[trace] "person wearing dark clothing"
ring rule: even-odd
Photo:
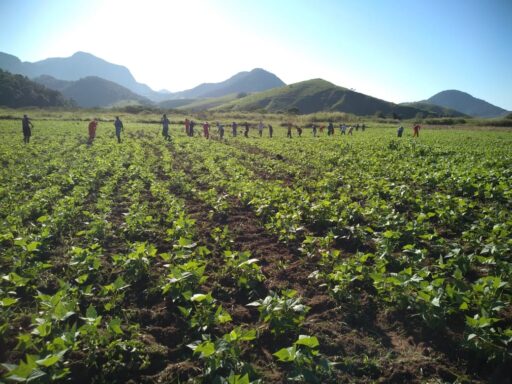
[[[327,132],[328,136],[334,135],[334,126],[332,122],[329,122],[327,129]]]
[[[189,126],[189,136],[192,137],[194,136],[194,130],[195,122],[192,120],[191,119]]]
[[[26,114],[25,114],[22,120],[22,127],[24,139],[23,140],[25,144],[29,143],[31,135],[31,129],[33,128],[33,124],[32,123]]]
[[[287,138],[292,138],[292,125],[293,124],[289,123],[287,125]]]
[[[118,143],[121,143],[121,131],[124,131],[124,127],[122,122],[119,118],[117,115],[114,123],[116,135],[117,137]]]
[[[398,137],[402,137],[403,132],[404,130],[403,126],[400,126],[397,131],[397,135]]]
[[[272,125],[268,124],[269,136],[271,139],[273,135],[273,129]]]
[[[235,137],[237,136],[237,127],[238,127],[236,122],[233,122],[232,125],[232,136]]]
[[[317,126],[314,124],[312,124],[312,132],[314,137],[318,136],[317,135]]]
[[[220,122],[217,122],[217,126],[220,139],[223,140],[224,134],[224,125],[219,123]]]
[[[299,137],[301,137],[302,133],[302,128],[298,126],[297,125],[296,129]]]
[[[249,130],[249,123],[245,122],[244,125],[244,135],[247,139],[248,138]]]
[[[170,141],[171,139],[170,135],[169,134],[169,126],[170,122],[167,117],[166,114],[164,114],[161,121],[162,127],[162,135],[164,136],[165,140]]]
[[[190,136],[189,129],[190,131],[190,122],[187,117],[185,120],[185,132],[187,136]]]

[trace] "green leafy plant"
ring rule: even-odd
[[[278,360],[283,363],[292,364],[292,368],[287,380],[311,383],[321,383],[324,378],[329,377],[333,364],[319,354],[318,348],[319,344],[318,340],[315,336],[299,335],[298,339],[290,347],[281,349],[273,354]]]
[[[279,335],[289,332],[296,332],[304,320],[309,308],[305,305],[301,303],[301,298],[297,296],[296,290],[283,290],[279,296],[275,291],[263,299],[252,302],[246,305],[257,307],[260,314],[260,319],[268,324],[270,332],[274,334]]]

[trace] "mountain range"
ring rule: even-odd
[[[166,99],[168,94],[163,92],[159,92],[153,91],[147,84],[138,83],[130,72],[126,67],[108,62],[91,54],[83,52],[77,52],[71,56],[66,58],[50,58],[32,63],[28,62],[23,62],[15,56],[0,52],[0,68],[15,74],[20,74],[32,78],[44,75],[51,76],[60,80],[75,81],[85,77],[94,76],[102,78],[116,83],[140,95],[156,101]]]
[[[114,82],[95,76],[88,76],[75,81],[60,80],[48,75],[43,75],[32,79],[36,82],[50,89],[58,91],[66,98],[74,100],[77,105],[83,108],[91,108],[111,106],[121,102],[129,101],[141,104],[151,104],[150,100]]]
[[[338,111],[361,115],[391,116],[400,118],[457,116],[500,117],[509,112],[461,91],[443,91],[426,100],[418,102],[395,104],[338,86],[322,79],[315,79],[287,85],[275,75],[260,68],[239,73],[220,83],[203,83],[194,88],[179,92],[155,91],[145,84],[137,82],[129,70],[124,66],[110,63],[89,53],[78,52],[68,58],[51,58],[31,63],[22,61],[15,56],[0,52],[0,69],[16,74],[24,75],[47,88],[60,92],[65,98],[72,99],[79,107],[105,107],[122,104],[127,102],[147,105],[156,103],[157,107],[190,110],[212,109],[226,111],[257,111],[307,113],[322,111]]]

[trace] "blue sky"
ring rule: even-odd
[[[512,111],[512,0],[315,0],[166,0],[123,1],[77,0],[0,0],[0,50],[17,56],[24,61],[35,61],[50,57],[66,57],[77,51],[86,51],[111,62],[127,66],[138,81],[146,83],[155,89],[183,90],[205,82],[221,81],[240,71],[260,67],[275,73],[288,84],[317,77],[392,102],[415,101],[427,98],[444,89],[458,89]]]

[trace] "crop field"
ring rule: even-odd
[[[170,116],[172,142],[163,141],[157,115],[145,122],[121,115],[125,128],[120,145],[114,138],[113,120],[100,121],[95,142],[87,146],[87,121],[69,121],[55,114],[36,120],[31,144],[23,144],[20,120],[0,120],[0,382],[147,383],[436,383],[508,383],[512,376],[512,131],[425,129],[414,139],[407,124],[405,137],[396,138],[396,129],[367,122],[368,130],[341,137],[338,127],[334,136],[313,138],[310,128],[288,140],[278,120],[271,140],[266,129],[261,139],[256,129],[232,139],[229,125],[222,142],[213,128],[213,139],[185,136],[179,116]]]

